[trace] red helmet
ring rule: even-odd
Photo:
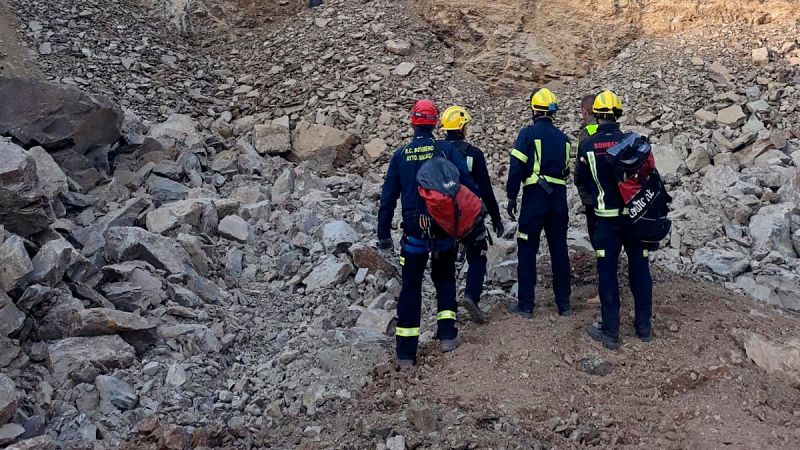
[[[412,126],[423,125],[430,125],[435,126],[438,122],[438,110],[433,101],[425,99],[416,102],[413,107],[410,114]]]

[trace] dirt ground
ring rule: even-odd
[[[654,312],[655,339],[647,345],[634,337],[631,313],[623,316],[620,351],[608,351],[586,337],[585,326],[598,318],[599,309],[577,300],[573,317],[559,318],[548,293],[542,288],[534,320],[528,321],[508,314],[500,305],[507,299],[496,299],[490,323],[484,326],[462,325],[463,345],[453,354],[441,355],[432,345],[424,349],[420,366],[405,374],[389,369],[390,362],[376,370],[383,378],[366,390],[358,408],[370,419],[380,421],[394,413],[402,415],[409,405],[418,401],[437,412],[440,433],[461,436],[468,448],[582,448],[592,446],[610,448],[717,449],[800,449],[800,390],[756,367],[743,352],[742,337],[755,332],[777,342],[800,334],[798,320],[709,284],[660,273],[655,273]],[[581,370],[584,360],[593,358],[606,362],[608,375],[591,375]],[[585,258],[576,263],[576,277],[591,280],[591,266]],[[584,282],[576,291],[576,298],[591,294],[592,287]],[[409,437],[426,449],[426,435]],[[623,300],[623,311],[631,311],[630,296]]]
[[[36,72],[33,65],[30,61],[26,48],[22,45],[16,30],[16,22],[10,14],[6,0],[0,0],[0,76],[35,76]]]

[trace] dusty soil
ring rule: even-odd
[[[800,334],[800,324],[794,319],[707,283],[656,273],[654,318],[655,340],[646,345],[633,336],[632,317],[622,318],[622,349],[613,353],[586,337],[584,327],[597,318],[600,310],[578,301],[572,318],[559,318],[544,289],[533,322],[517,318],[496,307],[487,326],[462,325],[463,346],[451,355],[440,355],[432,345],[425,349],[421,366],[408,373],[391,372],[386,365],[376,370],[385,376],[367,390],[359,405],[369,421],[405,412],[411,402],[421,402],[437,412],[441,434],[457,430],[471,448],[498,447],[501,443],[512,448],[579,448],[598,445],[607,448],[800,449],[800,392],[784,381],[766,374],[745,357],[740,337],[752,332],[780,341]],[[581,370],[581,360],[597,356],[612,367],[606,376],[590,375]],[[592,277],[584,258],[575,265],[578,278]],[[424,446],[425,435],[405,437]],[[591,293],[591,286],[584,284],[575,294]],[[623,311],[630,311],[631,298],[624,298]]]
[[[14,76],[18,77],[27,76],[36,76],[36,72],[33,65],[30,60],[27,50],[18,37],[16,29],[16,21],[10,13],[6,0],[0,0],[0,76]]]
[[[422,0],[414,2],[419,12],[447,45],[453,48],[456,61],[488,83],[496,90],[504,91],[527,90],[531,85],[564,77],[585,75],[588,71],[622,51],[629,44],[639,38],[677,34],[695,28],[741,23],[758,25],[774,21],[786,22],[789,26],[800,14],[799,3],[784,0],[754,1],[712,0],[699,2],[659,0],[630,1],[626,0],[505,0],[501,1],[477,0]]]

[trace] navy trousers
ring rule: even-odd
[[[466,258],[468,266],[466,278],[466,285],[464,295],[469,298],[478,303],[482,294],[484,281],[487,269],[487,258],[488,244],[487,239],[483,238],[469,243],[466,249]]]
[[[542,231],[544,231],[550,251],[553,276],[553,285],[556,304],[560,312],[568,309],[570,305],[571,287],[571,271],[567,243],[569,215],[565,186],[552,186],[553,190],[550,194],[537,184],[524,187],[517,235],[518,251],[518,276],[519,290],[518,294],[519,310],[532,312],[535,304],[535,292],[537,272],[536,263]]]
[[[641,243],[630,237],[631,233],[627,232],[626,217],[603,218],[597,217],[593,246],[596,250],[602,318],[602,329],[608,336],[619,337],[620,309],[620,292],[618,278],[618,268],[621,251],[624,248],[628,258],[630,288],[634,298],[635,328],[640,335],[649,333],[651,329],[652,303],[652,281],[649,265],[649,252]]]
[[[401,252],[402,286],[397,307],[397,325],[396,329],[397,359],[416,360],[420,332],[422,293],[422,284],[428,261],[431,258],[431,277],[436,291],[438,312],[437,317],[437,339],[453,339],[457,337],[456,318],[457,307],[456,296],[456,278],[455,265],[457,257],[454,241],[450,240],[426,241],[405,237]],[[434,257],[430,257],[433,252]]]

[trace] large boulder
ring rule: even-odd
[[[392,278],[397,275],[397,268],[389,259],[385,253],[370,245],[362,243],[358,243],[350,247],[350,252],[352,256],[355,267],[360,268],[365,268],[374,273],[380,271]]]
[[[18,405],[19,399],[14,382],[9,378],[6,375],[0,374],[0,425],[4,425],[14,418]]]
[[[333,256],[329,255],[319,261],[312,271],[303,281],[306,286],[307,291],[311,292],[339,285],[345,281],[352,272],[353,268],[351,264],[347,261],[342,261]]]
[[[150,129],[147,136],[158,141],[165,148],[196,149],[202,148],[204,140],[202,135],[197,130],[197,123],[189,116],[181,114],[171,114],[165,122],[154,125]]]
[[[358,233],[346,221],[338,220],[323,225],[320,232],[323,245],[329,252],[340,251],[345,251],[354,243],[358,241],[359,237]]]
[[[732,279],[748,270],[750,266],[749,257],[742,253],[725,250],[711,249],[707,247],[703,247],[695,252],[692,258],[694,264],[698,266],[701,270],[705,270],[728,279]]]
[[[33,271],[33,266],[24,246],[23,240],[15,235],[11,235],[0,247],[0,292],[5,293],[15,288],[29,273]]]
[[[12,300],[4,292],[0,292],[0,336],[4,337],[13,333],[21,329],[25,320],[25,315],[16,306]]]
[[[134,348],[117,335],[111,336],[83,337],[71,337],[54,342],[48,346],[47,355],[47,362],[54,378],[62,384],[71,378],[81,382],[92,382],[96,375],[115,368],[125,368],[131,366],[135,360],[135,353]]]
[[[760,259],[759,255],[763,257],[773,250],[778,252],[786,258],[797,258],[791,239],[791,217],[797,208],[789,204],[767,205],[760,209],[758,213],[750,219],[749,234],[753,241],[753,250],[756,254],[756,259]]]
[[[293,132],[292,139],[294,145],[290,157],[296,161],[310,161],[314,169],[324,174],[329,174],[336,168],[340,167],[352,158],[352,151],[359,141],[357,137],[344,131],[321,125],[299,122]]]
[[[659,172],[663,175],[676,175],[679,167],[684,162],[682,154],[672,146],[662,145],[652,145],[652,149]]]
[[[771,342],[763,337],[756,334],[752,334],[744,341],[744,345],[747,356],[759,367],[769,373],[783,378],[795,387],[800,387],[800,340],[793,340],[784,344],[780,344]]]
[[[9,231],[24,237],[28,237],[41,231],[48,227],[55,219],[53,211],[38,176],[36,163],[34,159],[20,147],[12,143],[0,139],[0,206],[0,223]]]
[[[281,155],[287,153],[291,150],[291,145],[290,132],[289,128],[282,125],[274,124],[263,124],[259,125],[255,125],[253,132],[253,146],[260,155]]]
[[[235,215],[229,215],[221,220],[218,227],[219,235],[227,239],[233,240],[238,242],[245,243],[252,241],[254,238],[254,233],[251,226],[246,221],[240,217]]]
[[[105,256],[108,262],[115,263],[136,260],[146,261],[158,269],[162,269],[172,274],[186,274],[191,275],[195,274],[189,254],[175,240],[149,232],[141,228],[135,227],[110,227],[104,235],[106,241]]]
[[[1,78],[0,83],[0,96],[3,100],[3,106],[0,110],[0,134],[14,137],[27,148],[39,145],[50,151],[71,147],[77,153],[81,155],[92,148],[115,144],[120,138],[124,114],[118,107],[103,97],[89,95],[72,86],[51,84],[31,79]]]
[[[52,240],[44,244],[32,260],[33,270],[29,277],[29,282],[54,286],[60,282],[72,261],[75,250],[71,244],[65,239],[61,238]]]

